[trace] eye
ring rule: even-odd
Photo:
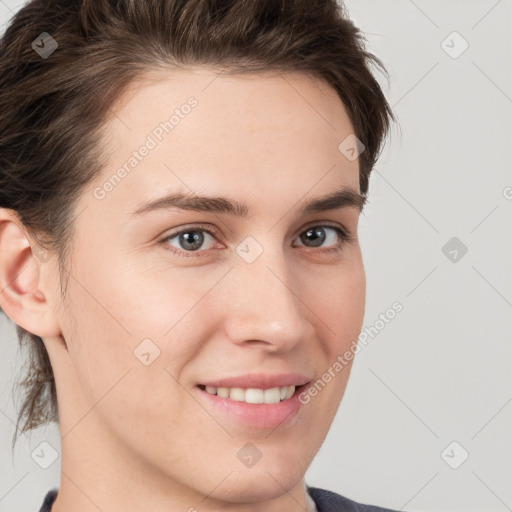
[[[196,227],[190,227],[170,235],[159,242],[172,251],[180,254],[186,253],[203,252],[198,250],[209,238],[215,242],[215,237],[213,232],[209,229],[200,226]],[[177,245],[173,245],[170,241],[175,240]],[[195,254],[185,254],[185,256],[195,256]],[[216,244],[212,243],[210,248]]]
[[[179,255],[184,257],[195,256],[199,256],[204,252],[214,247],[216,240],[214,231],[203,226],[196,226],[183,229],[166,237],[159,242],[166,248]],[[334,245],[334,247],[322,249],[322,252],[341,251],[344,244],[352,242],[354,238],[349,232],[339,226],[323,225],[313,225],[305,229],[298,238],[304,246],[312,248],[321,247],[327,240],[329,246]],[[209,247],[204,248],[205,240],[207,247],[209,242]]]
[[[326,252],[335,251],[341,251],[344,244],[353,241],[354,237],[345,230],[338,226],[324,225],[314,225],[307,228],[302,233],[299,238],[303,243],[308,244],[307,247],[313,247],[313,248],[322,246],[326,241],[331,243],[326,244],[330,246],[334,245],[335,247],[327,248]]]

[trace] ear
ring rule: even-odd
[[[46,286],[44,276],[48,281],[54,269],[48,258],[48,253],[33,240],[15,212],[4,208],[0,208],[0,306],[10,319],[25,330],[42,338],[59,336],[61,332],[56,313],[56,305],[54,301],[58,297],[52,297],[50,288]]]

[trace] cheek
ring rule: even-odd
[[[63,320],[63,332],[81,391],[90,403],[102,402],[99,408],[108,417],[126,413],[128,421],[133,408],[144,408],[147,414],[160,402],[169,403],[172,395],[174,406],[178,407],[179,386],[174,378],[181,378],[181,371],[199,350],[202,340],[207,339],[207,322],[197,322],[198,314],[207,319],[209,310],[203,304],[210,304],[209,291],[226,272],[226,268],[214,267],[207,269],[168,269],[165,274],[154,266],[114,265],[105,258],[94,262],[90,261],[80,274],[75,270],[76,281],[71,278],[68,291],[70,308]],[[111,389],[108,397],[102,398],[106,391]]]
[[[205,298],[215,294],[215,286],[229,270],[229,264],[195,266],[191,263],[180,266],[163,252],[157,252],[154,257],[148,260],[117,267],[111,289],[103,291],[111,299],[111,310],[116,312],[116,317],[130,332],[134,338],[154,338],[162,340],[174,337],[175,333],[189,317],[195,315],[197,305]]]
[[[340,265],[324,272],[323,276],[319,277],[315,280],[308,280],[308,287],[305,295],[307,305],[317,314],[320,320],[316,323],[325,335],[324,339],[329,340],[329,351],[332,358],[334,351],[337,354],[358,337],[361,329],[365,311],[366,281],[364,267],[360,258],[355,258],[345,265]]]

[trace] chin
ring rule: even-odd
[[[270,469],[265,468],[255,473],[252,472],[255,468],[248,471],[239,471],[231,474],[216,491],[208,495],[217,500],[236,503],[255,502],[259,502],[276,499],[290,491],[296,486],[304,475],[296,476],[288,468],[286,472],[280,473],[276,473]]]

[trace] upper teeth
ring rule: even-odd
[[[259,404],[265,403],[270,404],[276,403],[283,400],[289,399],[295,391],[295,386],[285,386],[280,388],[278,387],[268,389],[248,388],[233,388],[206,386],[206,391],[211,394],[215,394],[220,397],[225,398],[229,398],[236,401],[245,401],[246,403]]]

